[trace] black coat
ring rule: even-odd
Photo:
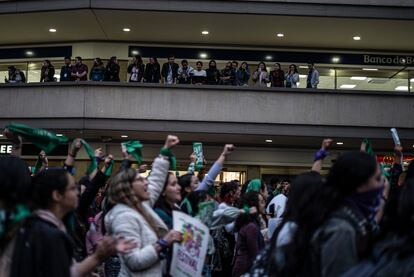
[[[17,234],[15,247],[11,269],[10,277],[50,277],[48,276],[70,277],[70,270],[73,260],[73,248],[71,238],[54,225],[38,217],[34,216],[27,219]]]
[[[107,64],[105,74],[104,81],[107,81],[120,82],[119,71],[120,73],[120,67],[118,64],[113,63],[108,65]]]
[[[173,63],[172,66],[172,77],[174,82],[176,80],[178,76],[178,72],[179,66],[177,63]],[[169,67],[169,63],[168,62],[163,64],[161,72],[161,76],[165,79],[167,78],[168,74]]]
[[[148,63],[145,68],[144,78],[146,83],[159,83],[160,79],[161,79],[160,70],[160,65],[157,63],[153,63],[155,64]]]

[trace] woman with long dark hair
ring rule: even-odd
[[[232,275],[234,277],[238,277],[249,271],[256,257],[265,246],[263,237],[260,230],[260,221],[259,217],[264,213],[266,202],[263,196],[256,192],[249,192],[242,196],[240,207],[246,209],[246,213],[241,213],[236,220],[235,225],[235,229],[237,232],[237,239],[235,249],[234,263]],[[258,213],[254,214],[249,213],[247,209],[252,207],[256,207]]]
[[[92,67],[90,72],[89,79],[92,81],[103,81],[105,76],[106,69],[101,59],[98,57],[99,58],[95,58],[94,63]]]
[[[129,82],[142,82],[143,76],[144,76],[145,66],[142,59],[141,55],[135,55],[133,59],[131,64],[128,66],[127,70],[128,74],[130,74]]]
[[[289,88],[297,88],[297,84],[299,81],[299,75],[297,67],[295,64],[291,64],[289,67],[288,71],[285,76],[286,83],[286,87]]]
[[[287,205],[285,215],[282,223],[273,236],[270,250],[265,268],[253,270],[261,270],[269,276],[339,276],[356,264],[369,253],[371,240],[375,224],[374,219],[379,207],[384,186],[383,178],[378,164],[374,156],[361,152],[350,152],[338,158],[330,171],[325,184],[321,185],[321,178],[317,175],[305,176],[293,183]],[[296,193],[298,185],[307,189],[300,193]]]
[[[271,82],[270,81],[269,78],[269,74],[267,71],[267,70],[266,66],[264,62],[260,62],[257,67],[257,68],[253,74],[253,76],[252,78],[255,83],[255,86],[267,87],[267,83]]]
[[[50,60],[44,60],[41,70],[41,77],[40,82],[54,82],[55,80],[54,76],[55,74],[55,69],[53,65],[51,64]]]
[[[150,83],[160,83],[161,76],[160,69],[160,65],[156,57],[150,57],[149,62],[148,64],[147,62],[145,69],[144,78],[145,82]]]

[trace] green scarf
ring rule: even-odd
[[[366,146],[366,153],[371,155],[375,156],[375,153],[374,153],[371,141],[369,139],[365,138],[363,141],[364,144],[365,142]]]
[[[161,148],[160,154],[164,156],[169,158],[170,164],[170,169],[176,171],[176,158],[174,154],[172,153],[171,149],[167,148]]]
[[[107,168],[106,169],[104,174],[108,177],[110,177],[112,173],[114,162],[114,160],[111,160],[111,161]]]
[[[249,183],[247,189],[246,188],[246,193],[253,191],[254,192],[259,192],[261,187],[261,183],[262,184],[260,179],[252,179]]]
[[[94,170],[98,168],[98,164],[96,160],[94,152],[92,149],[85,140],[81,139],[81,142],[90,159],[91,159],[91,163],[88,167],[86,174],[88,175],[92,173]]]
[[[137,140],[129,140],[131,141],[123,142],[122,144],[127,150],[127,152],[133,156],[136,160],[139,165],[142,163],[142,154],[141,150],[143,147],[143,145]]]
[[[36,162],[35,166],[33,167],[32,168],[32,174],[36,175],[38,173],[42,166],[42,161],[40,159],[40,157],[39,157]]]
[[[9,130],[17,135],[22,137],[34,144],[37,147],[45,151],[46,154],[48,154],[60,144],[68,143],[68,138],[64,136],[57,137],[56,134],[43,129],[34,128],[26,125],[13,123],[6,126],[5,128]]]

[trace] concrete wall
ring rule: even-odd
[[[160,85],[95,83],[85,83],[27,84],[19,86],[0,85],[0,96],[2,100],[0,111],[0,125],[15,120],[36,120],[36,125],[47,128],[74,128],[102,130],[175,131],[187,132],[249,134],[316,136],[333,135],[358,138],[364,136],[382,138],[389,135],[385,130],[391,127],[398,127],[406,138],[414,138],[412,115],[414,111],[414,97],[405,93],[385,93],[321,90],[279,89],[257,89],[250,87],[218,87],[164,86]]]

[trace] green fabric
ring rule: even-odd
[[[281,188],[277,188],[279,189],[275,189],[273,193],[273,196],[276,196],[282,193],[283,191],[283,189]]]
[[[170,164],[170,169],[175,171],[176,169],[176,158],[174,154],[172,153],[171,149],[167,148],[161,148],[160,154],[164,156],[169,158]]]
[[[143,145],[137,140],[129,140],[131,141],[123,142],[122,144],[127,150],[127,152],[133,156],[136,160],[139,165],[142,163],[142,154],[141,150],[143,147]]]
[[[380,164],[381,168],[382,175],[386,177],[389,180],[391,176],[391,165],[382,163]]]
[[[18,204],[16,207],[16,212],[13,217],[13,221],[14,223],[18,222],[27,217],[30,215],[30,211],[28,207],[27,206],[22,204]]]
[[[91,163],[88,167],[86,174],[88,175],[92,173],[94,170],[98,168],[98,164],[95,157],[94,151],[88,144],[85,140],[81,139],[81,142],[90,159],[91,159]]]
[[[251,213],[250,212],[250,209],[248,205],[246,203],[243,207],[244,212],[247,214]]]
[[[185,197],[181,204],[181,207],[185,206],[186,209],[188,214],[192,216],[194,216],[193,213],[191,204],[188,199],[189,198]]]
[[[371,155],[375,155],[375,153],[374,153],[371,141],[369,139],[365,138],[363,141],[364,144],[365,142],[366,146],[366,153],[370,154]]]
[[[212,223],[214,210],[215,210],[215,202],[213,201],[205,201],[207,202],[202,202],[198,204],[198,208],[199,208],[197,215],[194,217],[197,218],[208,227],[210,227]]]
[[[112,173],[113,170],[114,160],[111,160],[110,164],[109,165],[106,169],[104,174],[108,177],[110,177]]]
[[[261,180],[259,179],[252,179],[249,183],[247,189],[246,188],[246,193],[253,191],[255,192],[259,192],[261,188]]]
[[[60,144],[66,143],[68,142],[68,138],[64,136],[56,136],[56,134],[43,129],[34,128],[26,125],[13,123],[6,126],[5,128],[9,130],[17,135],[22,137],[34,144],[37,147],[45,151],[46,154],[48,154]]]
[[[34,174],[34,175],[38,173],[42,166],[42,161],[40,159],[40,157],[39,157],[36,162],[35,166],[33,167],[32,168],[32,174]]]

